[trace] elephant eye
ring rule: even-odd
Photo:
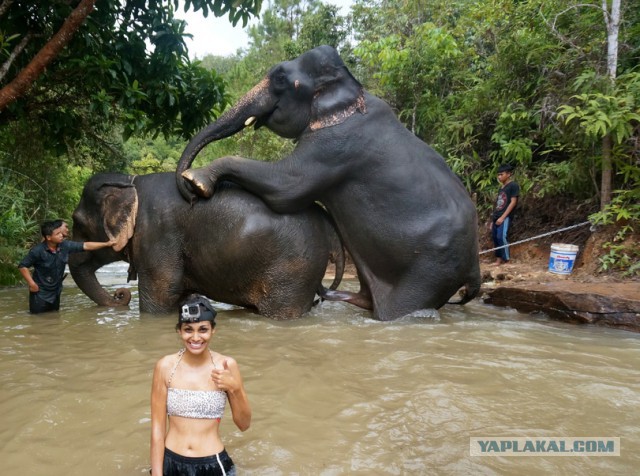
[[[288,84],[287,77],[284,71],[280,70],[275,73],[274,78],[274,86],[279,89],[283,89],[286,88],[287,84]]]

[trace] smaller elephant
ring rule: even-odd
[[[74,254],[68,262],[71,274],[82,291],[99,305],[112,306],[122,305],[126,301],[111,297],[97,281],[95,271],[106,264],[122,260],[129,263],[129,279],[138,279],[140,311],[151,313],[168,313],[176,310],[180,302],[193,293],[203,294],[214,300],[257,310],[261,315],[279,319],[297,318],[311,309],[316,295],[325,292],[322,281],[330,259],[336,263],[336,275],[330,289],[338,288],[344,269],[344,250],[329,215],[317,204],[299,213],[278,214],[270,210],[260,199],[232,184],[223,184],[215,200],[203,201],[191,206],[183,200],[175,186],[173,173],[162,173],[137,176],[111,173],[94,175],[85,185],[81,199],[73,214],[73,239],[78,241],[117,239],[115,248]]]

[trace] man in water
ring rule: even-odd
[[[65,229],[65,223],[58,220],[44,222],[41,227],[42,241],[31,249],[18,265],[19,271],[28,285],[30,293],[29,298],[29,309],[32,314],[59,310],[65,269],[68,260],[69,254],[84,251],[90,251],[97,250],[115,245],[116,239],[105,242],[78,242],[65,240],[65,230],[68,235],[68,228]],[[32,275],[29,270],[32,266],[34,270]]]

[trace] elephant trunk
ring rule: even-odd
[[[255,123],[258,117],[266,115],[274,106],[274,102],[269,93],[269,79],[266,77],[240,99],[233,107],[225,112],[213,123],[203,129],[188,143],[181,157],[176,170],[176,182],[181,195],[189,202],[193,196],[187,185],[186,180],[182,177],[182,173],[189,169],[198,153],[209,143],[228,137]],[[255,127],[260,127],[258,122]]]
[[[131,294],[129,290],[125,288],[118,288],[112,297],[102,286],[97,279],[95,272],[101,265],[90,259],[82,259],[82,256],[89,253],[80,253],[69,257],[69,269],[74,280],[80,289],[92,300],[100,306],[115,307],[121,307],[128,306],[131,299]]]

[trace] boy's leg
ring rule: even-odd
[[[503,245],[501,238],[502,225],[497,225],[494,220],[491,228],[494,247],[499,247]],[[502,256],[503,256],[502,249],[500,249],[493,252],[497,260],[493,263],[496,265],[502,264],[504,262]]]
[[[502,243],[503,244],[499,246],[503,246],[508,245],[508,233],[510,221],[510,217],[507,217],[499,228],[499,238]],[[501,251],[501,258],[504,262],[508,262],[510,259],[509,247],[508,246],[497,251]]]
[[[501,225],[497,225],[494,223],[492,230],[492,235],[495,247],[503,247],[495,251],[496,260],[496,264],[501,264],[505,262],[509,261],[510,257],[509,251],[509,247],[504,247],[502,246],[508,245],[507,236],[509,227],[510,219],[508,216]]]
[[[497,224],[493,220],[492,224],[491,229],[492,240],[495,248],[499,246],[498,229],[499,228]],[[493,253],[497,256],[499,255],[498,254],[497,250]]]

